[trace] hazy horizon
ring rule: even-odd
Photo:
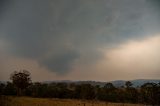
[[[10,1],[2,0],[0,2],[0,76],[0,80],[4,81],[9,79],[10,74],[14,71],[18,71],[24,69],[30,72],[33,81],[67,80],[83,80],[104,81],[123,80],[146,79],[160,79],[160,11],[160,2],[157,0],[89,0],[44,0],[14,0]]]

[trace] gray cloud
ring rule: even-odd
[[[50,57],[44,60],[42,60],[41,64],[47,66],[48,69],[51,70],[52,70],[59,73],[59,74],[63,74],[62,75],[67,73],[67,71],[71,70],[72,67],[71,67],[73,64],[75,59],[79,57],[77,53],[75,51],[67,50],[65,51],[64,49],[61,53],[54,55],[53,55]]]
[[[46,67],[50,70],[55,72],[59,74],[64,74],[71,70],[71,68],[75,60],[81,60],[83,64],[87,63],[91,63],[98,60],[98,59],[102,58],[101,54],[98,50],[98,48],[109,47],[113,45],[117,45],[122,42],[132,39],[138,39],[146,37],[158,32],[160,27],[158,22],[159,16],[157,15],[158,11],[153,5],[152,3],[145,0],[120,0],[122,1],[104,0],[99,1],[97,0],[81,0],[77,1],[73,0],[64,0],[60,1],[56,0],[49,0],[45,1],[41,0],[33,0],[35,1],[27,0],[28,1],[20,0],[15,0],[7,3],[2,3],[3,7],[1,14],[3,16],[0,21],[0,29],[1,33],[0,37],[8,41],[10,45],[8,52],[12,55],[18,56],[19,57],[32,58],[39,62],[42,66]]]

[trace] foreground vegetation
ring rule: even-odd
[[[1,96],[0,102],[0,106],[143,106],[145,105],[136,104],[132,104],[116,103],[103,102],[97,101],[81,100],[67,99],[56,99],[38,98],[24,97],[20,97],[6,96]]]
[[[7,82],[7,84],[3,84],[3,83],[0,84],[0,88],[1,102],[6,101],[9,103],[18,103],[23,104],[23,102],[18,102],[21,101],[26,101],[28,100],[27,104],[32,103],[34,104],[41,103],[41,100],[44,101],[42,104],[48,99],[33,99],[33,103],[31,98],[18,98],[16,97],[15,99],[10,97],[9,98],[3,95],[12,95],[17,96],[15,95],[22,96],[26,96],[34,98],[50,98],[69,99],[87,100],[98,101],[102,101],[106,103],[107,102],[122,103],[122,105],[120,106],[124,106],[123,103],[142,104],[152,105],[153,106],[158,105],[160,106],[160,82],[159,84],[153,83],[146,83],[140,87],[132,87],[132,83],[128,81],[126,82],[125,86],[123,86],[119,88],[115,87],[112,83],[107,83],[103,86],[96,85],[94,86],[90,84],[86,84],[66,83],[48,83],[50,84],[37,82],[33,83],[31,82],[30,73],[27,71],[22,71],[18,72],[14,72],[12,75],[11,73],[11,78],[12,82]],[[50,102],[54,102],[52,101],[48,101],[48,103]],[[25,102],[24,105],[22,106],[25,106]],[[53,100],[51,99],[49,99],[49,100]],[[62,102],[61,100],[60,103]]]

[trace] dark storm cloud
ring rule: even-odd
[[[97,51],[98,48],[112,45],[132,39],[142,38],[151,33],[156,33],[159,29],[159,23],[157,23],[158,16],[156,15],[158,11],[156,11],[152,8],[152,3],[148,2],[144,0],[100,0],[102,1],[96,0],[78,0],[64,0],[60,1],[56,0],[45,0],[47,1],[39,0],[15,0],[7,3],[2,3],[4,9],[2,9],[1,14],[3,13],[3,17],[0,21],[0,37],[8,41],[10,44],[9,52],[13,55],[28,58],[32,58],[36,60],[41,64],[51,70],[60,74],[62,73],[66,73],[71,70],[72,64],[76,59],[85,58],[83,63],[97,61],[101,56],[100,52]]]
[[[66,74],[67,72],[67,71],[71,70],[71,67],[75,59],[78,58],[78,54],[74,51],[68,50],[64,50],[60,53],[55,55],[53,55],[50,57],[44,60],[43,60],[41,64],[47,66],[48,69],[51,70],[56,71],[61,74]]]
[[[5,10],[7,6],[5,5],[8,5],[9,1],[3,0],[1,0],[0,3],[0,15],[2,16],[5,11]]]
[[[21,55],[27,57],[35,57],[35,58],[40,55],[44,54],[44,53],[47,49],[48,45],[47,43],[50,38],[49,38],[50,36],[45,33],[45,23],[49,16],[46,15],[51,14],[47,11],[44,11],[43,8],[41,8],[42,3],[22,1],[14,1],[14,2],[9,8],[7,12],[6,17],[1,23],[3,24],[3,27],[1,32],[5,34],[1,36],[3,36],[8,39],[13,46],[11,49],[12,52],[18,55]],[[45,9],[48,5],[47,4],[43,3]],[[36,6],[36,7],[33,6],[37,5]]]

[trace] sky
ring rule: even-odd
[[[30,71],[33,82],[34,81],[63,80],[89,80],[102,81],[121,80],[144,79],[160,79],[160,14],[159,10],[160,2],[157,0],[1,0],[0,3],[0,80],[4,81],[9,80],[9,76],[13,71],[26,70]]]

